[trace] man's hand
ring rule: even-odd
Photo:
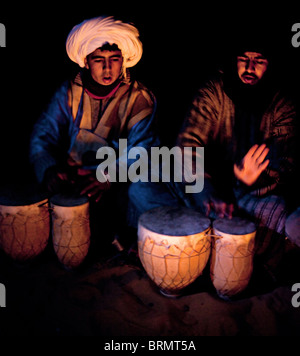
[[[54,194],[59,193],[63,186],[68,180],[68,174],[64,171],[60,169],[56,166],[52,166],[46,170],[44,177],[43,184],[49,193]]]
[[[82,179],[83,177],[83,182],[82,186],[84,186],[84,187],[80,192],[81,195],[87,194],[89,198],[94,198],[95,202],[99,202],[103,194],[106,190],[110,189],[110,185],[109,181],[108,181],[104,183],[99,182],[95,176],[95,172],[87,170],[82,169],[78,169],[78,174]]]
[[[210,200],[204,200],[203,203],[204,208],[205,206],[206,212],[206,217],[210,216],[210,214],[214,215],[214,214],[219,218],[226,218],[224,217],[231,219],[233,215],[234,209],[234,204],[230,203],[227,203],[219,199],[213,198],[211,196]]]
[[[243,159],[240,167],[234,164],[234,173],[237,178],[245,184],[249,186],[255,183],[255,182],[261,174],[267,167],[270,161],[265,159],[269,151],[265,144],[260,145],[262,146],[255,145],[250,149]]]

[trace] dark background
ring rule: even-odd
[[[165,144],[172,145],[188,107],[199,84],[220,67],[236,43],[242,43],[245,32],[264,38],[269,47],[278,55],[277,60],[279,67],[278,75],[293,92],[296,98],[299,98],[300,60],[300,48],[294,48],[291,43],[292,35],[291,29],[293,24],[300,21],[300,14],[297,18],[297,6],[275,5],[271,8],[265,6],[260,10],[261,4],[230,7],[216,3],[204,6],[202,2],[138,2],[108,2],[104,3],[87,1],[86,3],[61,2],[57,4],[48,2],[39,5],[27,3],[22,5],[11,3],[8,9],[1,9],[0,22],[6,26],[6,48],[0,48],[0,69],[1,77],[0,94],[0,132],[1,182],[21,179],[29,174],[28,147],[30,134],[34,123],[45,108],[55,90],[79,68],[69,60],[65,51],[65,40],[72,27],[85,19],[102,15],[112,15],[124,21],[133,22],[139,30],[144,49],[143,58],[133,70],[133,74],[155,93],[158,103],[157,119],[159,132]]]

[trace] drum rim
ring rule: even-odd
[[[213,230],[217,230],[218,232],[234,236],[238,236],[251,234],[255,233],[257,229],[255,223],[251,221],[248,219],[237,217],[233,217],[232,219],[224,218],[217,219],[213,221],[212,226]],[[222,228],[216,226],[218,223],[230,221],[237,221],[235,220],[243,221],[247,222],[249,227],[246,231],[242,233],[238,233],[230,231],[226,231],[222,230]]]
[[[43,202],[49,198],[48,193],[43,190],[35,184],[33,183],[24,182],[19,184],[11,183],[5,184],[0,187],[0,206],[13,207],[17,207],[30,206],[38,204]]]
[[[61,194],[56,194],[49,199],[50,204],[53,205],[63,207],[74,207],[84,205],[89,203],[89,200],[87,196],[83,195],[79,196],[81,195],[72,196]],[[65,203],[62,201],[65,200]],[[69,203],[66,204],[66,201],[67,202]],[[72,200],[72,205],[71,203]]]
[[[186,236],[195,235],[206,232],[211,226],[211,220],[199,212],[193,209],[182,206],[159,206],[161,207],[154,208],[147,211],[141,215],[138,222],[138,226],[140,226],[154,233],[161,235],[172,237],[181,237]],[[163,211],[169,212],[169,209],[181,211],[185,211],[190,213],[191,215],[199,217],[199,223],[198,227],[201,225],[200,232],[195,226],[194,229],[188,230],[188,226],[185,232],[177,234],[169,230],[172,226],[168,226],[160,229],[160,225],[157,230],[150,226],[145,220],[147,215],[151,215],[156,212]]]

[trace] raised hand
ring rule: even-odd
[[[250,149],[243,159],[240,166],[234,165],[234,173],[237,178],[245,184],[249,186],[255,183],[255,182],[261,174],[267,167],[269,163],[269,160],[265,160],[267,155],[269,151],[265,144],[259,145],[261,146],[255,145]]]

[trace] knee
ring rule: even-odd
[[[128,196],[131,203],[141,212],[147,210],[147,203],[149,200],[149,192],[147,188],[146,183],[141,182],[137,182],[131,184],[128,190]]]
[[[296,210],[287,218],[285,226],[285,231],[288,238],[289,239],[295,244],[300,247],[300,207]]]
[[[128,193],[129,200],[134,203],[136,202],[141,190],[140,184],[138,181],[137,183],[133,183],[129,186]]]

